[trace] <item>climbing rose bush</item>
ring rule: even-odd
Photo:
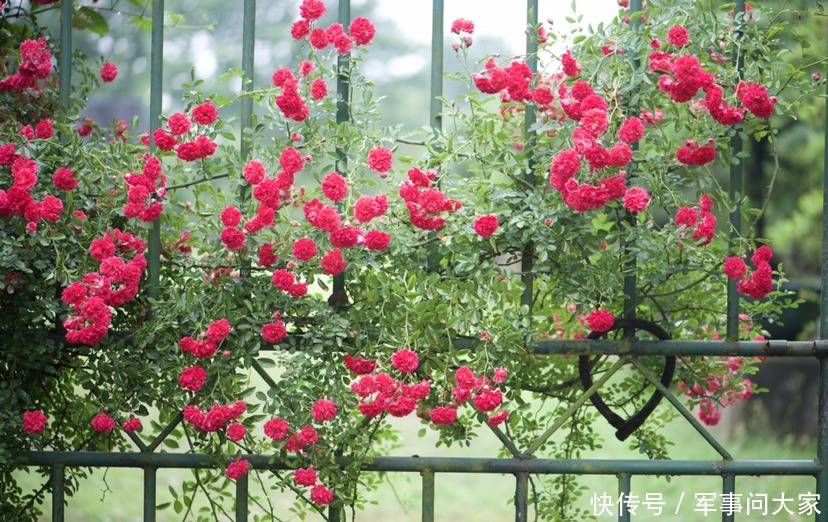
[[[22,493],[11,474],[25,449],[134,451],[128,432],[148,444],[168,423],[175,423],[166,445],[214,455],[223,469],[194,472],[203,491],[219,491],[247,474],[273,489],[293,491],[303,509],[325,513],[363,506],[361,492],[375,484],[359,466],[391,446],[397,418],[414,417],[448,444],[466,444],[478,431],[490,431],[524,449],[580,396],[574,358],[534,355],[537,342],[583,339],[591,332],[612,334],[616,319],[628,315],[624,277],[638,274],[635,313],[683,339],[718,339],[725,326],[725,290],[728,278],[744,296],[739,338],[761,339],[760,319],[772,318],[794,301],[778,289],[783,279],[768,247],[748,226],[731,244],[717,218],[735,207],[750,216],[746,201],[731,199],[713,172],[739,158],[727,147],[734,134],[774,140],[773,120],[794,115],[810,84],[780,63],[771,48],[779,37],[763,10],[673,20],[674,11],[651,5],[641,17],[622,8],[606,34],[583,34],[569,41],[549,23],[527,28],[540,45],[537,55],[469,61],[475,22],[461,17],[451,24],[452,48],[465,73],[452,75],[468,89],[443,107],[444,128],[407,138],[424,146],[416,160],[399,150],[400,130],[383,126],[374,97],[353,95],[349,104],[361,121],[336,122],[337,101],[327,89],[335,83],[337,58],[344,55],[352,94],[372,88],[359,69],[378,31],[368,18],[355,17],[348,26],[323,22],[328,9],[322,0],[302,0],[288,35],[301,50],[297,67],[278,66],[250,92],[260,125],[247,134],[248,157],[236,151],[235,103],[195,88],[155,131],[133,136],[123,122],[108,130],[82,115],[87,91],[117,89],[118,64],[83,65],[70,111],[57,111],[53,40],[38,36],[18,42],[4,56],[0,129],[0,343],[22,349],[4,352],[0,452],[3,511],[34,520],[42,493]],[[716,424],[723,408],[757,392],[749,379],[757,360],[733,357],[680,360],[679,390],[704,423]],[[537,455],[575,459],[592,445],[592,410],[582,409],[566,428],[566,444],[544,444]],[[566,498],[578,490],[575,480],[553,477],[534,499],[542,518],[579,516]],[[667,457],[666,441],[656,433],[672,414],[664,407],[634,435],[631,445],[654,459]],[[617,380],[617,400],[639,409],[648,398],[634,375]],[[254,470],[247,454],[275,455],[282,469]],[[746,56],[744,73],[735,72],[736,51]],[[67,481],[75,482],[81,472],[69,468]],[[209,502],[220,506],[222,495],[208,495]]]

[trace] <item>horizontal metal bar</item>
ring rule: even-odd
[[[719,341],[671,340],[660,341],[656,340],[621,339],[615,340],[555,340],[539,341],[533,352],[540,355],[627,355],[725,356],[812,357],[828,354],[828,340],[800,341],[775,340],[769,341],[739,341],[733,342]],[[480,344],[479,340],[468,338],[453,338],[454,348],[475,350]]]
[[[625,473],[632,475],[775,475],[814,476],[822,469],[817,460],[665,460],[555,459],[465,458],[453,457],[375,457],[361,469],[365,471],[423,472],[429,470],[435,473],[502,473],[614,475]],[[44,466],[61,465],[75,467],[128,467],[187,468],[191,469],[216,468],[221,460],[209,455],[174,453],[49,452],[23,452],[21,463],[30,466]],[[284,461],[273,455],[243,455],[253,469],[287,469],[295,467],[292,459]],[[342,465],[349,462],[345,459],[341,459]],[[232,460],[229,454],[225,462]]]

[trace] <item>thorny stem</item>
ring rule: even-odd
[[[774,167],[770,182],[767,189],[767,194],[760,210],[751,225],[751,233],[755,232],[756,227],[760,219],[761,219],[769,204],[777,176],[780,170],[779,158],[777,148],[776,138],[769,120],[767,119],[769,128],[769,140],[771,144],[774,163]]]
[[[196,180],[166,187],[167,191],[185,188],[207,182],[224,178],[228,178],[231,174],[227,173],[225,174],[221,174],[210,177],[206,176]]]
[[[697,280],[685,286],[671,291],[659,293],[648,294],[643,298],[649,298],[664,297],[671,296],[676,294],[681,293],[702,283],[711,277],[714,273],[709,272]]]

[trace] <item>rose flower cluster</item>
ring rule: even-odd
[[[165,151],[175,151],[178,158],[190,162],[205,158],[214,155],[218,145],[204,133],[207,127],[215,122],[218,116],[218,112],[215,106],[209,100],[193,108],[192,113],[192,119],[185,113],[174,113],[168,118],[167,125],[169,132],[160,126],[153,134],[153,140],[158,149]],[[193,129],[193,122],[198,126]]]
[[[80,282],[74,282],[63,290],[61,299],[73,308],[73,313],[64,321],[63,325],[67,330],[66,341],[93,346],[107,334],[112,314],[110,307],[118,307],[134,299],[138,292],[139,282],[148,263],[143,255],[146,243],[129,233],[114,229],[91,243],[90,250],[92,257],[100,262],[99,271],[85,274]],[[122,255],[131,253],[132,258],[127,261]]]

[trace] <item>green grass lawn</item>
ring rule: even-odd
[[[438,474],[436,478],[436,519],[443,521],[505,521],[515,519],[510,501],[514,492],[514,478],[510,476],[474,474]],[[65,519],[71,522],[140,521],[142,511],[142,470],[111,469],[94,471],[88,480],[83,482],[77,495],[70,499]],[[639,505],[637,520],[677,521],[710,520],[720,518],[718,512],[706,516],[694,510],[696,493],[715,493],[721,491],[721,479],[717,477],[676,477],[669,481],[661,477],[634,476],[631,489],[642,501],[647,494],[660,493],[665,503],[661,516]],[[367,495],[369,506],[358,518],[369,522],[392,521],[412,521],[420,519],[420,476],[415,474],[385,473],[381,487]],[[798,516],[797,495],[815,490],[815,479],[808,477],[737,477],[737,492],[743,495],[743,510],[750,494],[768,493],[768,505],[771,512],[779,506],[771,500],[782,493],[795,499],[789,505],[794,515],[781,514],[762,516],[737,515],[738,520],[787,521],[809,520],[814,517]],[[401,449],[394,451],[395,455],[495,457],[500,446],[497,440],[485,427],[469,448],[435,448],[436,434],[430,431],[422,439],[416,435],[422,425],[415,419],[394,421],[400,432]],[[812,459],[815,455],[815,444],[796,446],[774,442],[761,434],[726,441],[725,446],[738,459]],[[718,456],[682,418],[666,427],[664,435],[675,444],[670,451],[671,458],[717,460]],[[591,497],[605,493],[617,496],[617,477],[592,476],[582,478],[586,493],[577,501],[578,505],[592,512]],[[641,458],[612,436],[612,428],[605,424],[599,431],[604,434],[605,445],[588,458]],[[183,480],[190,476],[189,470],[161,470],[158,474],[158,504],[172,500],[170,489],[177,490]],[[292,494],[273,493],[269,498],[281,520],[299,520],[288,511],[293,502]],[[20,481],[28,488],[42,483],[42,477],[24,474]],[[182,519],[170,509],[158,512],[159,522]],[[597,519],[609,521],[617,518],[603,515]],[[251,514],[258,511],[251,506]]]

